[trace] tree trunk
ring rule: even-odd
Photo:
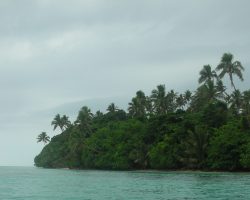
[[[233,78],[231,73],[230,75],[230,78],[231,84],[233,87],[236,92],[236,88],[233,82]]]

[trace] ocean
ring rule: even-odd
[[[46,169],[31,167],[0,167],[0,199],[3,200],[90,200],[179,200],[208,200],[212,199],[225,200],[237,200],[239,199],[250,200],[250,173],[233,173],[211,172],[175,172],[153,171],[114,171],[82,170],[52,169]]]

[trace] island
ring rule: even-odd
[[[172,170],[245,171],[250,170],[250,90],[242,91],[236,88],[234,80],[237,78],[242,81],[244,68],[240,61],[234,60],[232,53],[225,53],[213,71],[211,65],[204,65],[199,74],[198,87],[195,91],[187,90],[181,94],[173,90],[166,91],[165,85],[158,85],[148,97],[143,91],[139,90],[129,103],[127,111],[120,109],[113,103],[109,105],[106,112],[97,111],[94,115],[87,106],[82,107],[76,120],[72,123],[66,115],[57,114],[52,122],[54,129],[60,128],[62,133],[50,139],[44,131],[38,137],[38,141],[46,144],[39,155],[35,157],[34,162],[36,167],[53,168],[88,169],[123,170],[144,169]],[[185,75],[180,72],[176,79],[180,79]],[[222,82],[227,79],[228,86]]]

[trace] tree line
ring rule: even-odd
[[[215,70],[209,65],[204,65],[199,74],[198,87],[193,93],[189,89],[183,93],[178,93],[174,90],[166,91],[165,85],[158,85],[148,97],[143,91],[139,90],[128,104],[127,112],[118,108],[113,102],[109,105],[106,112],[97,111],[94,115],[87,106],[82,107],[78,114],[77,118],[72,124],[67,116],[57,114],[51,124],[55,129],[60,128],[62,133],[53,137],[50,142],[46,133],[42,132],[38,137],[38,142],[49,142],[35,159],[35,165],[39,167],[58,168],[63,167],[85,169],[158,169],[192,169],[215,170],[250,170],[250,90],[242,91],[236,88],[234,79],[239,78],[242,82],[244,68],[240,61],[235,61],[232,53],[224,53]],[[222,81],[228,76],[231,85],[228,89]]]

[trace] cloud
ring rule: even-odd
[[[32,44],[28,41],[20,41],[12,42],[14,41],[9,41],[3,40],[5,41],[0,41],[0,56],[1,62],[20,62],[28,60],[33,57],[34,53],[34,49],[32,48]]]

